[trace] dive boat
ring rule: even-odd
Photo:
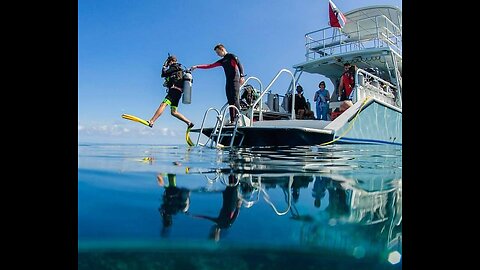
[[[376,5],[356,9],[345,13],[346,23],[342,29],[329,26],[305,34],[305,61],[293,65],[294,73],[287,69],[280,70],[264,90],[261,81],[255,77],[248,77],[239,92],[246,91],[246,87],[253,87],[250,83],[256,81],[260,87],[252,89],[257,93],[257,98],[237,111],[241,117],[234,125],[227,125],[227,114],[231,106],[226,105],[221,109],[209,108],[205,113],[201,127],[190,131],[200,133],[195,145],[208,145],[218,147],[227,146],[234,147],[324,145],[332,143],[381,144],[402,145],[402,11],[396,6]],[[322,75],[332,82],[334,87],[331,94],[329,120],[299,119],[295,112],[295,99],[290,97],[304,72]],[[338,101],[337,90],[346,62],[355,67],[354,80],[355,82],[347,109],[343,110],[345,101]],[[276,93],[271,89],[281,74],[287,74],[291,79],[289,85],[283,87],[287,93]],[[210,112],[216,112],[215,124],[209,127],[204,126]],[[200,143],[201,133],[207,137],[206,142]]]

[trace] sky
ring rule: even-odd
[[[195,65],[213,63],[219,59],[212,47],[219,43],[225,44],[227,51],[239,56],[246,75],[259,78],[265,88],[282,68],[295,72],[292,66],[305,61],[305,34],[328,26],[328,0],[208,0],[204,1],[188,0],[163,1],[158,0],[78,0],[78,143],[137,143],[170,145],[175,144],[185,144],[186,124],[170,115],[170,107],[166,109],[153,128],[121,118],[122,113],[131,114],[147,120],[152,116],[166,95],[166,89],[162,86],[164,80],[160,76],[162,65],[169,53],[177,56],[178,62],[187,67]],[[200,128],[206,109],[213,107],[219,109],[226,103],[224,70],[220,67],[208,70],[200,69],[193,71],[192,104],[179,103],[178,110]],[[373,5],[390,5],[402,8],[402,0],[334,0],[335,5],[344,13],[357,8]],[[305,97],[313,103],[313,97],[323,76],[304,73],[298,82],[303,86]],[[290,80],[284,73],[271,89],[275,92],[285,94]],[[328,90],[332,93],[332,83],[326,80]],[[212,112],[207,119],[207,123],[211,123],[214,117]],[[259,88],[258,84],[251,82],[254,87]],[[195,143],[197,135],[191,135]]]

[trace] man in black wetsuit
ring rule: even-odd
[[[243,67],[236,55],[227,52],[226,48],[221,44],[219,44],[214,47],[214,51],[223,59],[221,59],[211,64],[196,65],[191,67],[192,72],[195,68],[206,69],[210,69],[215,67],[222,66],[224,70],[226,78],[226,85],[225,89],[228,102],[229,105],[234,105],[240,110],[240,105],[238,97],[239,93],[240,85],[244,83],[244,76],[245,78]],[[235,121],[237,112],[234,108],[230,108],[230,122],[232,125]]]

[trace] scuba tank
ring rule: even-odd
[[[270,92],[269,94],[268,92],[267,99],[267,103],[266,103],[268,107],[271,111],[274,111],[274,94]]]
[[[273,104],[273,111],[278,112],[279,112],[279,95],[277,94],[274,95]]]
[[[289,99],[290,97],[288,93],[283,97],[283,99],[282,106],[285,111],[288,112],[289,112],[291,108],[288,106],[290,106]]]
[[[192,75],[190,70],[185,70],[183,77],[183,88],[182,103],[185,104],[191,104],[191,95],[193,79]]]

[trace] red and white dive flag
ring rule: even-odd
[[[343,14],[335,5],[331,0],[329,0],[329,22],[331,27],[342,28],[343,28],[346,22],[347,21],[345,16]]]

